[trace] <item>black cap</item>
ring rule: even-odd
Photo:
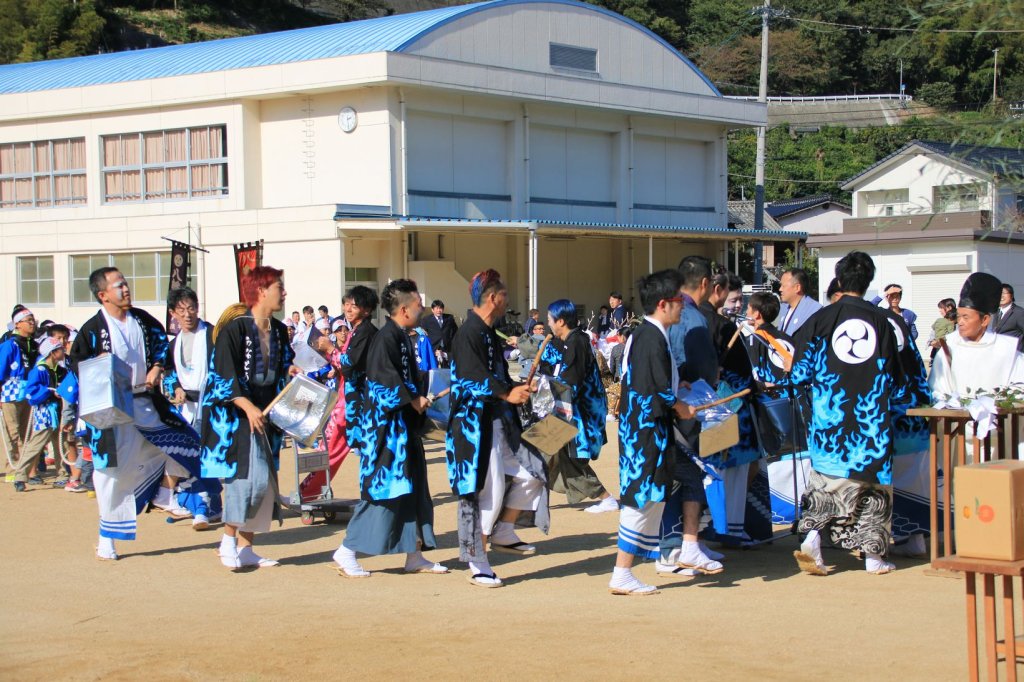
[[[973,309],[983,314],[994,314],[998,308],[1002,290],[1002,284],[1000,280],[991,274],[980,272],[976,272],[969,276],[961,289],[958,307],[964,307]]]

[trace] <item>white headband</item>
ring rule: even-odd
[[[17,324],[22,321],[28,317],[33,317],[33,313],[27,309],[23,309],[14,315],[12,319],[12,324]]]

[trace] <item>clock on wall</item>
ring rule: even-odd
[[[354,108],[346,106],[339,111],[338,118],[338,124],[344,133],[350,133],[356,129],[358,121],[357,118],[357,114]]]

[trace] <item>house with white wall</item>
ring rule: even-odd
[[[491,266],[505,274],[513,307],[541,306],[566,295],[593,310],[616,288],[637,304],[633,284],[638,277],[696,252],[720,259],[728,242],[740,239],[799,241],[801,234],[729,229],[727,214],[726,133],[731,129],[765,124],[764,105],[727,99],[686,58],[646,28],[603,8],[570,0],[499,0],[355,22],[200,43],[0,67],[0,303],[27,303],[39,317],[79,324],[95,310],[85,279],[95,267],[114,263],[126,273],[137,304],[163,316],[171,238],[204,247],[193,259],[193,281],[206,317],[213,318],[236,298],[232,243],[264,240],[264,263],[284,268],[289,309],[325,304],[336,313],[344,290],[357,282],[379,288],[392,278],[412,277],[428,300],[441,297],[457,315],[469,306],[467,284],[474,272]]]
[[[877,272],[868,297],[878,294],[891,282],[903,286],[903,306],[918,312],[919,348],[925,353],[931,323],[938,317],[937,302],[944,298],[957,298],[965,278],[973,272],[988,272],[1024,292],[1024,223],[1020,220],[1024,207],[1024,151],[1010,148],[979,147],[915,140],[843,183],[842,189],[853,192],[853,216],[844,221],[842,233],[818,235],[808,238],[808,246],[819,248],[821,301],[837,261],[852,249],[868,252],[875,261]]]
[[[809,235],[830,234],[841,234],[843,227],[843,221],[852,215],[851,207],[835,200],[828,194],[818,194],[810,196],[772,202],[765,206],[765,213],[770,216],[785,230],[805,233]]]

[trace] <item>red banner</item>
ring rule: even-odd
[[[258,242],[235,244],[234,248],[239,300],[241,301],[241,280],[244,275],[256,267],[262,265],[263,247],[263,240],[259,240]]]

